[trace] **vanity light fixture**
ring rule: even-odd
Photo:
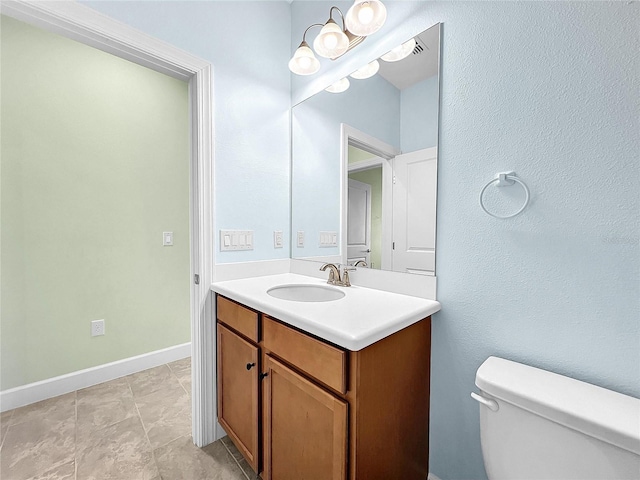
[[[379,58],[387,62],[394,62],[399,61],[405,58],[411,54],[416,46],[416,42],[414,38],[412,38],[404,43],[396,47],[389,52]]]
[[[352,78],[360,80],[370,78],[378,72],[380,66],[379,61],[375,60],[357,70],[350,75]]]
[[[325,89],[327,92],[334,93],[341,93],[347,90],[350,86],[350,82],[349,82],[348,78],[345,77],[331,85]]]
[[[315,73],[320,69],[320,64],[314,53],[320,56],[334,60],[340,57],[363,41],[365,37],[380,29],[386,18],[386,9],[380,0],[356,0],[347,13],[348,21],[339,8],[334,6],[330,7],[330,15],[325,24],[313,24],[305,30],[302,41],[289,62],[289,70],[299,75],[310,75]],[[309,29],[316,26],[322,28],[313,43],[313,51],[309,46],[305,37]],[[332,17],[335,9],[339,13],[342,20],[341,28]],[[350,28],[366,33],[355,34]],[[347,29],[347,24],[352,26]]]

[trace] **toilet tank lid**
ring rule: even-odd
[[[478,368],[476,376],[476,385],[483,391],[497,398],[555,422],[634,453],[640,455],[640,399],[629,396],[571,378],[515,362],[491,356]]]

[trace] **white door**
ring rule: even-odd
[[[348,186],[347,239],[347,264],[352,265],[359,260],[363,260],[370,266],[371,232],[371,185],[351,179],[348,179]]]
[[[392,262],[394,271],[430,275],[435,274],[435,230],[436,198],[437,162],[437,149],[434,147],[396,156],[394,160],[393,209],[393,249]]]

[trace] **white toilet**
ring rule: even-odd
[[[496,357],[489,357],[478,369],[475,383],[482,390],[480,394],[472,393],[472,397],[480,402],[480,420],[481,442],[486,471],[490,480],[636,480],[640,479],[640,400],[567,377]]]

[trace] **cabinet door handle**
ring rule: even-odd
[[[246,369],[249,370],[257,364],[255,363],[247,363],[246,365]]]
[[[259,379],[262,380],[269,375],[268,372],[264,372],[266,373],[260,373],[259,375]]]

